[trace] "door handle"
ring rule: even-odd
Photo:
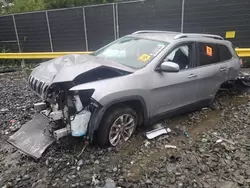
[[[191,74],[187,77],[190,78],[194,78],[198,76],[195,74]]]
[[[228,69],[225,67],[221,67],[220,70],[220,72],[226,71]]]

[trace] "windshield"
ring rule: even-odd
[[[119,63],[135,69],[139,69],[145,66],[159,53],[169,44],[164,42],[158,41],[139,38],[128,37],[124,37],[120,39],[103,48],[97,51],[93,54],[94,56],[110,60],[115,61]]]

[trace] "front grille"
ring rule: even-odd
[[[28,83],[31,89],[40,95],[42,95],[47,91],[48,85],[44,82],[39,80],[32,76],[30,76],[28,80]]]

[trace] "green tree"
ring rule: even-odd
[[[45,7],[44,0],[14,0],[13,3],[14,4],[10,10],[11,13],[19,13],[23,12],[36,11],[45,9]]]
[[[0,15],[3,14],[8,14],[9,13],[11,8],[13,5],[13,0],[0,0]]]
[[[45,2],[45,4],[47,9],[64,8],[70,7],[81,6],[90,4],[94,4],[107,3],[116,1],[114,0],[44,0]]]
[[[0,0],[0,16],[1,14],[18,13],[27,12],[43,10],[48,9],[65,8],[93,4],[109,3],[118,1],[120,0]]]

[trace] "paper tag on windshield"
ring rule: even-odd
[[[147,54],[143,54],[137,59],[145,63],[146,62],[151,58],[151,56]]]

